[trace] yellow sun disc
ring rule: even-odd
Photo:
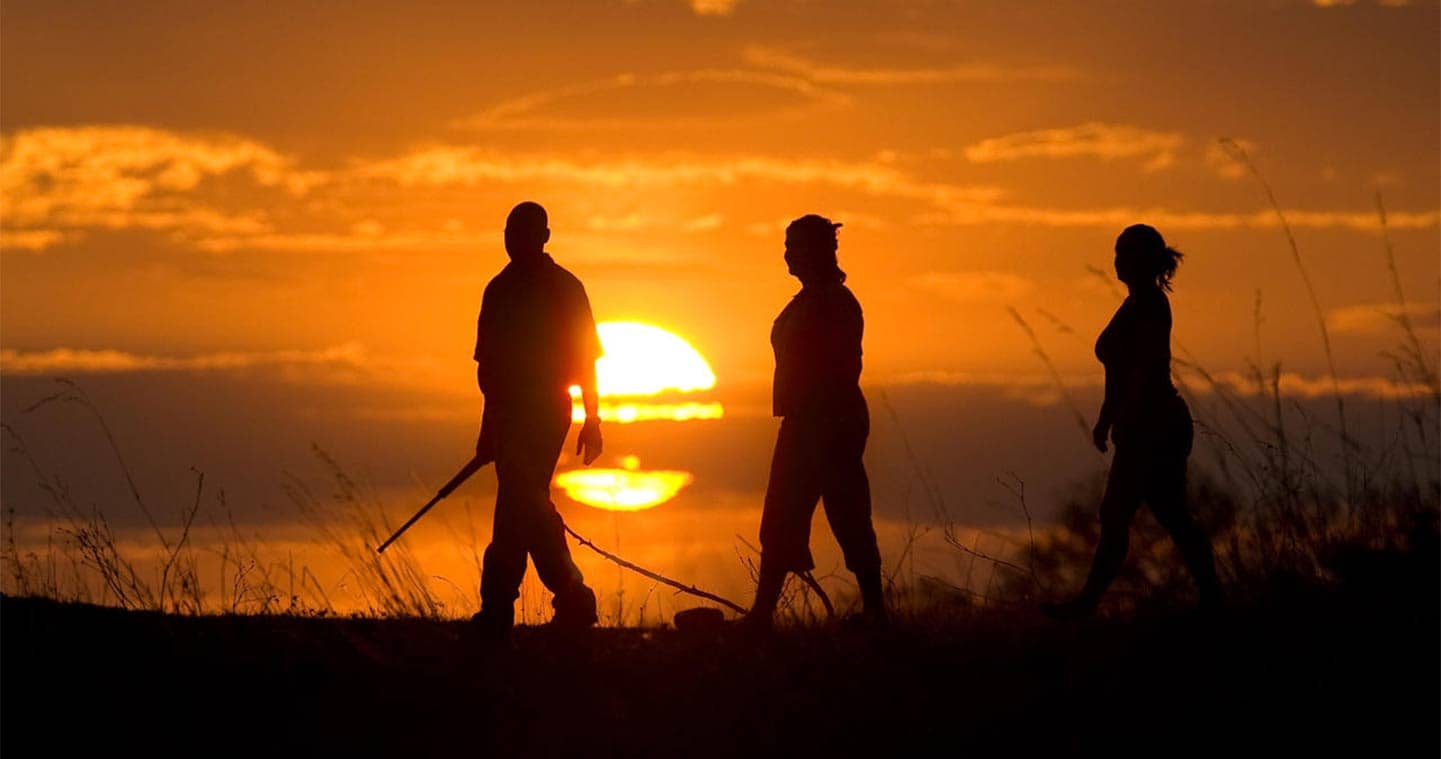
[[[597,327],[605,355],[597,361],[598,392],[603,396],[651,396],[667,391],[690,392],[715,388],[716,377],[703,356],[684,339],[659,327],[638,322],[617,321],[600,323]]]
[[[717,401],[648,402],[637,399],[663,394],[688,393],[710,390],[715,387],[716,378],[705,358],[683,338],[659,327],[634,321],[607,321],[596,325],[605,354],[596,364],[598,392],[602,399],[598,410],[601,420],[623,424],[658,420],[681,421],[721,419],[724,415],[723,406]],[[573,399],[572,419],[578,423],[587,417],[580,401],[580,387],[572,386],[569,391]]]

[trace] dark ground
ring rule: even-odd
[[[1310,594],[1289,604],[1233,609],[1210,619],[1184,613],[1062,625],[1021,612],[969,612],[944,623],[908,624],[881,634],[833,628],[788,631],[760,641],[730,631],[708,636],[664,630],[599,629],[579,641],[541,629],[520,629],[512,651],[486,649],[454,622],[242,616],[180,617],[7,597],[0,601],[0,751],[7,757],[136,753],[140,756],[224,754],[414,756],[510,755],[677,756],[965,755],[985,751],[1007,756],[1115,754],[1327,755],[1436,756],[1441,748],[1441,666],[1437,595],[1417,602],[1371,594]]]

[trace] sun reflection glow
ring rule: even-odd
[[[555,481],[571,499],[597,508],[616,511],[638,511],[654,507],[670,500],[694,480],[689,472],[664,470],[648,471],[639,470],[639,458],[630,454],[622,458],[618,469],[575,469],[558,474]]]
[[[678,421],[722,419],[724,415],[723,407],[719,402],[674,404],[628,403],[613,403],[601,401],[598,411],[602,420],[608,422],[626,423],[663,420]],[[586,419],[584,409],[577,403],[573,408],[572,418],[573,422],[582,422]]]

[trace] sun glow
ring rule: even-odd
[[[716,377],[705,358],[684,339],[660,327],[634,321],[608,321],[596,325],[605,354],[596,364],[598,392],[602,400],[599,410],[602,420],[623,423],[661,420],[680,421],[720,419],[725,411],[719,402],[652,403],[634,400],[639,397],[652,397],[664,393],[693,393],[714,389]],[[578,387],[571,387],[571,395],[578,401],[573,407],[573,419],[581,422],[585,417]]]
[[[560,473],[556,478],[556,483],[572,500],[605,510],[620,511],[638,511],[654,507],[670,500],[694,480],[689,472],[664,470],[650,471],[639,470],[639,458],[629,454],[620,460],[621,468],[609,469],[577,469]]]

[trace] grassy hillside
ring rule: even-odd
[[[731,630],[705,635],[665,629],[598,629],[577,639],[540,628],[519,628],[512,648],[488,647],[468,634],[465,623],[415,619],[359,619],[274,616],[180,616],[6,597],[0,603],[3,626],[3,750],[6,755],[133,750],[142,756],[246,753],[409,756],[450,755],[718,756],[784,755],[951,755],[988,749],[1019,757],[1043,752],[1136,753],[1364,750],[1368,755],[1436,755],[1438,748],[1438,631],[1436,573],[1414,573],[1406,597],[1345,587],[1203,617],[1177,612],[1062,626],[1021,611],[960,611],[876,633],[830,626],[785,630],[760,639]]]

